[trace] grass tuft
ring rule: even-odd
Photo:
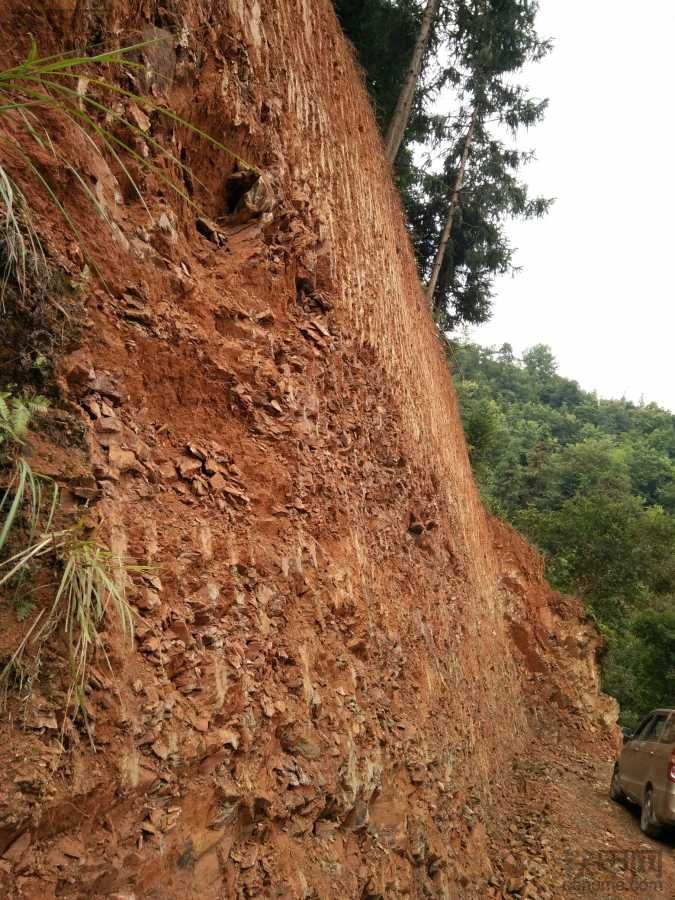
[[[35,474],[26,460],[21,455],[11,461],[11,473],[6,487],[0,500],[0,555],[2,554],[13,530],[28,521],[28,545],[32,544],[39,529],[48,531],[51,526],[58,499],[58,487],[51,479]],[[6,445],[21,445],[32,418],[48,408],[48,401],[43,396],[15,396],[8,392],[0,392],[0,450]],[[45,493],[48,489],[51,493],[51,498],[45,507]]]
[[[37,561],[47,557],[61,564],[61,575],[53,602],[47,610],[42,610],[21,645],[0,674],[0,682],[6,681],[22,665],[24,654],[28,646],[34,647],[34,656],[39,657],[43,646],[53,633],[62,632],[66,642],[70,669],[67,705],[84,711],[88,661],[97,650],[103,653],[110,667],[102,636],[106,618],[116,621],[124,639],[133,646],[134,612],[126,597],[126,582],[131,573],[145,571],[145,567],[123,564],[102,544],[91,538],[82,538],[79,527],[44,535],[0,564],[0,589]]]
[[[0,501],[0,555],[4,550],[11,532],[19,525],[20,521],[25,521],[24,514],[27,509],[28,532],[28,545],[31,545],[40,526],[49,531],[52,522],[58,499],[58,487],[51,479],[35,474],[25,459],[20,458],[15,461],[9,483]],[[47,509],[46,521],[42,523],[42,516],[45,508],[44,499],[44,491],[48,488],[52,493]]]
[[[0,308],[4,307],[4,298],[7,285],[13,277],[22,292],[26,291],[29,275],[40,276],[46,269],[46,262],[42,248],[30,215],[28,206],[22,193],[0,164],[0,257],[3,261],[0,271]]]
[[[81,244],[85,242],[62,197],[45,175],[39,162],[46,155],[70,172],[91,206],[108,227],[112,225],[102,202],[89,185],[78,160],[67,153],[53,124],[55,114],[77,131],[97,154],[110,157],[119,167],[148,212],[143,194],[127,164],[131,159],[143,171],[151,174],[189,205],[197,208],[182,183],[167,173],[173,168],[193,182],[197,181],[190,169],[137,124],[118,111],[121,104],[129,100],[150,115],[186,128],[218,150],[233,157],[244,168],[259,172],[216,139],[171,110],[104,78],[90,76],[105,67],[127,74],[142,66],[129,57],[165,37],[98,54],[82,55],[72,52],[41,57],[34,41],[26,58],[20,65],[0,71],[0,151],[21,160],[29,174],[34,188],[42,192],[65,221],[70,231]],[[9,279],[13,277],[21,288],[25,288],[28,266],[45,260],[25,196],[5,166],[0,163],[0,245],[4,246],[4,271],[0,271],[0,302]],[[138,148],[139,144],[155,153],[158,163]],[[94,260],[90,260],[91,267],[100,275]]]
[[[37,637],[46,637],[61,626],[67,641],[70,669],[70,694],[74,696],[78,707],[84,707],[84,692],[88,661],[94,651],[100,650],[106,655],[102,639],[102,628],[106,615],[116,620],[124,638],[133,646],[133,611],[127,600],[125,585],[116,580],[117,561],[108,549],[95,541],[75,538],[70,533],[57,551],[63,568],[60,582],[53,604]]]

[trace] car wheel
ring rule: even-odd
[[[619,772],[619,764],[615,763],[609,790],[609,795],[612,800],[618,803],[624,803],[626,800],[626,796],[621,787]]]
[[[641,811],[640,826],[643,833],[652,838],[658,837],[662,831],[662,827],[656,818],[654,810],[653,792],[651,787],[647,787],[644,794]]]

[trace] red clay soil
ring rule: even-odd
[[[53,162],[51,175],[65,188],[89,248],[79,247],[49,204],[33,199],[52,265],[77,282],[87,252],[100,264],[108,290],[89,280],[58,298],[77,334],[57,357],[59,402],[33,443],[32,465],[62,483],[66,510],[86,517],[117,555],[147,568],[127,587],[138,616],[133,648],[109,623],[104,657],[93,659],[87,689],[89,732],[66,717],[63,649],[56,634],[26,705],[11,695],[2,728],[3,768],[0,778],[0,884],[7,897],[148,898],[321,898],[559,896],[551,875],[520,871],[509,817],[537,807],[523,791],[522,759],[534,761],[556,728],[560,759],[569,759],[583,743],[590,766],[607,765],[616,742],[614,705],[598,693],[598,638],[577,601],[552,593],[542,578],[541,561],[516,535],[484,514],[476,494],[445,358],[423,298],[398,200],[362,82],[327,0],[136,3],[114,0],[103,14],[82,3],[31,10],[11,0],[0,13],[0,40],[10,56],[26,50],[31,32],[44,50],[73,46],[85,36],[123,46],[167,28],[175,37],[146,51],[147,90],[217,137],[264,173],[256,183],[196,136],[125,109],[188,163],[197,181],[200,215],[148,176],[142,186],[152,217],[82,140],[63,134],[116,226],[110,233]],[[7,658],[30,626],[5,605],[0,615],[0,656]]]

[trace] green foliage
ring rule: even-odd
[[[504,225],[512,217],[527,219],[544,215],[551,202],[543,198],[530,198],[526,184],[518,179],[519,171],[531,158],[531,153],[517,151],[505,143],[501,135],[530,127],[542,119],[548,103],[534,100],[512,80],[526,63],[540,59],[550,50],[550,44],[539,37],[536,28],[537,3],[530,0],[458,0],[449,37],[459,104],[458,115],[448,123],[446,135],[450,146],[441,174],[423,179],[422,206],[445,210],[458,174],[469,118],[473,116],[476,124],[469,150],[465,180],[459,196],[459,210],[454,214],[450,242],[432,300],[440,327],[451,330],[461,322],[482,322],[489,317],[494,276],[513,270],[511,250]],[[419,230],[419,218],[411,209],[415,243],[423,274],[431,262],[424,248],[430,234],[435,249],[446,216],[437,217]]]
[[[546,198],[530,198],[526,185],[519,179],[519,171],[531,159],[531,153],[518,151],[504,143],[503,136],[534,124],[545,114],[546,102],[535,101],[511,78],[526,62],[542,58],[551,46],[539,38],[535,27],[538,3],[528,0],[443,0],[432,33],[412,114],[394,167],[423,281],[428,279],[445,222],[472,108],[480,112],[467,166],[466,177],[434,296],[434,313],[441,329],[453,329],[463,322],[483,322],[490,316],[494,277],[513,270],[513,253],[505,227],[510,217],[531,218],[543,215],[551,204]],[[385,133],[408,67],[425,2],[421,0],[333,0],[344,31],[356,47],[381,129]],[[443,89],[444,107],[452,96],[451,110],[442,116],[434,112],[434,103]]]
[[[0,393],[0,447],[8,441],[21,442],[29,425],[31,418],[36,414],[46,411],[48,404],[47,399],[41,396],[32,396],[24,395],[18,396],[6,391]]]
[[[102,636],[104,620],[111,614],[117,621],[123,636],[133,643],[133,611],[126,598],[126,582],[132,572],[141,571],[143,567],[131,566],[113,556],[109,549],[93,539],[82,537],[80,527],[50,533],[44,533],[31,543],[25,544],[20,551],[0,563],[0,589],[36,563],[47,561],[52,565],[60,565],[61,574],[54,599],[50,608],[41,610],[24,639],[0,674],[0,683],[13,677],[18,667],[22,670],[29,668],[26,651],[30,647],[32,660],[39,660],[44,644],[54,632],[62,632],[67,645],[70,673],[67,706],[74,705],[76,711],[85,709],[84,694],[88,663],[94,650],[105,652]]]
[[[13,448],[21,444],[33,416],[45,411],[48,406],[47,400],[40,396],[16,395],[4,391],[0,395],[0,461],[9,471],[7,485],[0,500],[0,555],[4,552],[11,533],[17,528],[27,526],[29,543],[40,526],[50,527],[58,493],[56,485],[49,479],[34,474],[28,462],[21,456],[12,455]],[[44,496],[45,490],[51,491],[51,500],[45,509]]]
[[[124,586],[130,572],[135,569],[116,560],[108,549],[96,541],[82,537],[80,527],[56,531],[51,530],[58,499],[58,487],[49,479],[35,475],[25,459],[19,456],[9,460],[9,480],[0,502],[0,589],[13,589],[15,611],[20,621],[30,616],[34,608],[32,599],[24,585],[34,579],[38,566],[45,561],[61,567],[61,576],[51,608],[40,612],[19,646],[0,674],[3,689],[22,672],[27,670],[26,649],[31,646],[34,665],[40,659],[42,645],[54,631],[62,629],[67,643],[71,675],[68,704],[74,699],[76,708],[83,707],[87,665],[92,652],[103,647],[101,631],[106,612],[112,609],[124,635],[133,638],[132,610],[126,599]],[[20,445],[34,415],[48,408],[44,397],[31,397],[3,392],[0,396],[0,445]],[[45,504],[45,489],[51,492],[49,503]]]
[[[454,346],[452,360],[474,472],[487,506],[508,520],[545,554],[548,578],[560,590],[580,595],[600,626],[607,643],[604,671],[604,687],[621,701],[623,720],[630,725],[650,707],[673,703],[673,623],[675,595],[675,416],[653,404],[636,405],[624,400],[603,400],[580,389],[577,383],[557,375],[557,363],[549,348],[538,344],[516,359],[509,344],[497,349],[467,344]]]
[[[342,28],[353,43],[366,77],[366,83],[380,128],[384,132],[393,113],[413,50],[421,18],[419,5],[411,0],[370,0],[366,3],[362,0],[334,0],[334,7]]]
[[[671,609],[649,609],[631,616],[622,629],[603,628],[603,633],[609,649],[604,662],[604,686],[607,691],[623,699],[622,718],[627,727],[635,727],[641,719],[643,712],[655,707],[671,707],[675,696],[675,611]]]

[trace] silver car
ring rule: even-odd
[[[641,805],[640,825],[643,832],[650,837],[657,837],[665,825],[675,825],[675,709],[659,709],[650,713],[640,724],[633,734],[624,735],[624,746],[614,767],[610,788],[610,797],[620,803],[627,799]]]

